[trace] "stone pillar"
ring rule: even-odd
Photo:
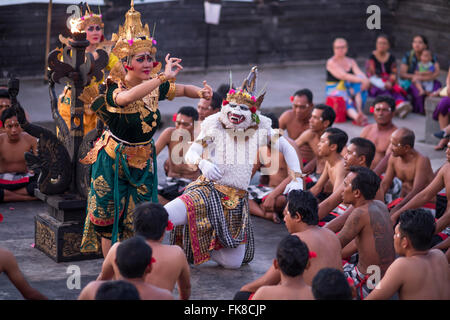
[[[426,117],[425,124],[425,139],[424,139],[426,143],[436,145],[439,141],[439,139],[432,134],[441,130],[438,121],[437,121],[432,118],[433,114],[434,111],[437,105],[442,98],[440,97],[427,97],[425,100],[425,113]]]

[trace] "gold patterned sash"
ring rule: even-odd
[[[131,145],[126,145],[121,142],[118,142],[114,139],[109,131],[105,131],[101,138],[97,141],[95,145],[88,153],[85,158],[81,159],[80,162],[85,165],[89,164],[93,164],[97,159],[99,151],[104,148],[105,152],[114,160],[116,156],[116,147],[120,144],[119,150],[123,154],[127,155],[127,161],[129,166],[132,167],[137,168],[142,170],[146,167],[148,159],[152,156],[152,145],[151,141],[148,141],[140,143],[128,143]]]

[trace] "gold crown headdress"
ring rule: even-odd
[[[141,14],[134,9],[134,1],[131,0],[131,7],[125,15],[125,22],[122,27],[119,24],[119,29],[117,34],[114,33],[111,40],[116,42],[113,52],[119,59],[122,59],[129,56],[134,55],[140,52],[147,51],[155,58],[156,52],[156,47],[152,46],[156,44],[156,42],[150,35],[148,24],[146,24],[143,28],[141,20]]]
[[[262,103],[264,98],[265,92],[261,94],[257,97],[255,96],[256,86],[257,68],[258,67],[254,66],[247,77],[243,82],[240,88],[236,89],[236,90],[232,88],[231,75],[230,73],[230,89],[227,95],[226,100],[233,103],[240,104],[244,104],[250,107],[259,108]]]
[[[71,23],[78,32],[82,32],[83,31],[90,25],[96,24],[104,28],[104,24],[102,21],[102,15],[100,11],[100,6],[99,9],[99,14],[94,14],[91,10],[88,4],[86,2],[86,6],[85,15],[80,17],[80,18],[72,20]],[[82,10],[84,8],[81,8],[81,12]]]

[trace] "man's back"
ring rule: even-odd
[[[446,257],[439,249],[430,250],[424,255],[416,255],[409,257],[401,257],[396,262],[398,268],[404,278],[403,284],[399,292],[399,298],[403,300],[419,299],[442,300],[446,300],[450,299],[450,272]]]
[[[175,245],[165,245],[155,241],[147,240],[147,244],[149,244],[152,249],[152,256],[156,262],[152,263],[152,271],[145,277],[145,282],[161,288],[168,289],[171,293],[179,279],[179,290],[181,299],[188,299],[190,294],[190,270],[184,253],[182,249]],[[120,273],[117,264],[115,263],[117,247],[118,247],[119,243],[112,246],[103,264],[102,271],[97,280],[108,280],[112,279],[116,280],[120,278]]]
[[[127,279],[123,279],[134,285],[138,291],[141,300],[173,300],[173,296],[171,294],[168,290],[159,288],[150,284],[146,283],[141,280]],[[107,281],[99,280],[91,281],[87,286],[83,288],[77,300],[95,300],[96,293],[100,286]]]
[[[164,288],[170,291],[174,289],[176,283],[179,279],[180,281],[179,285],[184,288],[181,289],[190,288],[190,270],[184,252],[179,246],[162,244],[151,241],[146,242],[152,247],[153,252],[153,256],[156,262],[152,264],[152,272],[148,274],[145,280],[148,283],[156,286],[160,288]]]
[[[310,286],[280,285],[275,285],[273,286],[264,286],[257,290],[257,291],[251,300],[315,300]]]
[[[135,281],[129,281],[135,285],[138,291],[141,298],[141,300],[173,300],[173,296],[171,294],[167,289],[163,289],[154,285],[145,282]]]
[[[352,212],[352,214],[359,214],[360,225],[361,227],[360,231],[356,238],[356,243],[359,255],[358,267],[361,272],[367,274],[367,268],[372,265],[380,266],[382,276],[386,270],[395,258],[393,239],[394,234],[388,211],[386,206],[383,202],[376,200],[368,202],[366,205],[359,207]]]
[[[314,227],[302,232],[295,233],[299,238],[307,244],[310,252],[313,251],[317,254],[317,257],[310,260],[310,267],[304,271],[303,278],[308,285],[311,285],[313,279],[317,272],[323,268],[334,268],[342,271],[341,248],[340,243],[336,235],[328,229],[315,226]]]

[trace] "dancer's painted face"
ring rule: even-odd
[[[100,25],[96,24],[90,24],[92,25],[88,25],[85,29],[86,34],[86,38],[90,43],[91,44],[96,44],[101,42],[103,34],[103,30]]]
[[[132,57],[131,62],[131,71],[129,68],[128,72],[132,74],[133,76],[138,78],[142,80],[146,80],[150,79],[151,75],[151,72],[153,68],[153,64],[154,60],[152,56],[151,56],[149,52],[144,52],[136,55]]]

